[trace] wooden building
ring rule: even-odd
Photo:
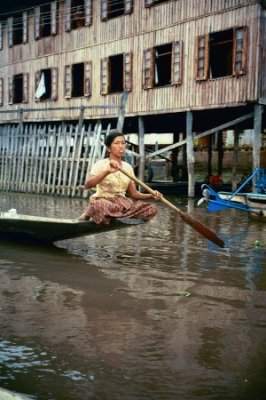
[[[173,151],[183,144],[187,144],[187,164],[190,181],[189,195],[193,195],[193,140],[227,129],[254,129],[253,164],[259,166],[260,134],[266,128],[264,111],[266,100],[266,0],[55,0],[31,1],[19,2],[15,10],[10,9],[0,15],[0,123],[5,125],[18,122],[43,124],[72,121],[102,121],[103,125],[116,125],[122,94],[128,93],[123,128],[126,133],[139,132],[140,137],[149,132],[173,132],[175,138],[174,143],[166,149]],[[162,153],[164,148],[148,155],[149,158]],[[180,142],[180,134],[184,135],[184,140]]]

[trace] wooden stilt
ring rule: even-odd
[[[142,117],[138,117],[139,137],[139,152],[140,156],[139,163],[139,167],[138,176],[140,180],[144,181],[145,171],[145,145],[144,141],[145,133],[143,118]]]
[[[194,160],[193,139],[193,134],[192,129],[193,119],[193,115],[191,111],[186,112],[186,126],[187,148],[187,158],[188,180],[188,197],[194,197],[195,195],[195,185],[194,166]]]

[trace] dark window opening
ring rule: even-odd
[[[15,104],[22,103],[23,101],[23,74],[19,74],[14,76],[13,85],[13,103]]]
[[[233,29],[228,30],[224,31],[210,34],[210,78],[215,78],[232,75],[233,71]]]
[[[79,97],[84,96],[84,63],[77,63],[79,64],[74,64],[72,67],[72,91],[71,96],[74,97]]]
[[[13,45],[23,44],[23,18],[22,14],[20,15],[16,15],[18,16],[14,17],[13,24]]]
[[[86,26],[85,25],[85,15],[84,0],[72,0],[71,5],[71,29],[75,29]]]
[[[171,0],[146,0],[145,5],[147,7],[155,5],[162,3],[168,2]]]
[[[40,33],[41,37],[47,37],[51,35],[52,17],[51,12],[51,8],[50,4],[45,5],[41,6],[40,11],[41,16],[40,23]]]
[[[159,46],[158,46],[154,48],[154,85],[155,87],[168,85],[171,84],[171,70],[172,48],[172,44],[167,44]]]
[[[52,87],[51,70],[52,69],[43,69],[45,70],[41,70],[41,76],[43,73],[44,84],[45,88],[45,92],[43,94],[40,98],[41,101],[49,99],[51,99]]]
[[[119,54],[121,55],[110,56],[109,58],[109,62],[110,84],[109,93],[119,92],[123,92],[123,54]]]
[[[109,19],[124,15],[125,12],[124,1],[119,0],[109,0],[108,3],[108,17]]]

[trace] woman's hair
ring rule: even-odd
[[[119,136],[124,136],[124,134],[118,130],[116,129],[112,129],[109,134],[105,139],[105,145],[108,147],[110,147],[114,139]]]

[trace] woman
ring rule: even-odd
[[[90,189],[96,186],[96,193],[91,196],[89,205],[86,211],[80,216],[80,220],[85,221],[91,219],[97,224],[109,224],[112,218],[138,218],[147,221],[154,217],[157,213],[157,209],[153,204],[140,201],[135,202],[125,195],[127,194],[132,198],[136,200],[160,199],[162,195],[155,191],[155,195],[140,193],[136,188],[135,182],[120,171],[121,168],[128,172],[129,174],[135,176],[131,165],[122,160],[125,153],[126,145],[125,139],[123,134],[116,130],[112,130],[105,140],[106,147],[110,157],[96,162],[92,169],[88,178],[85,183],[85,188]]]

